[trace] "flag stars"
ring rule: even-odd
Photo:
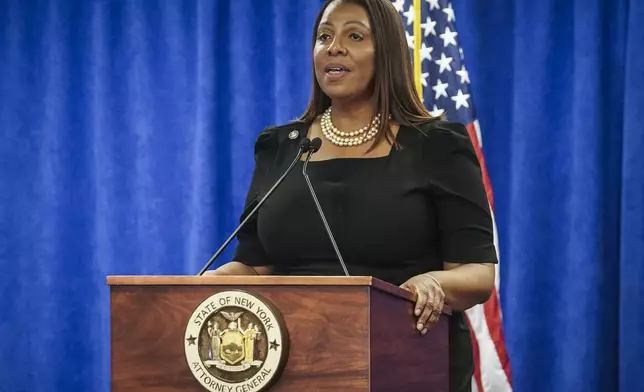
[[[434,49],[434,47],[430,46],[431,47],[427,47],[425,43],[423,41],[420,52],[421,62],[425,60],[431,61],[432,60],[432,56],[431,55]]]
[[[432,89],[435,93],[434,100],[438,100],[441,96],[448,97],[447,90],[447,89],[449,85],[448,83],[443,83],[438,77],[436,85],[433,86]]]
[[[441,53],[441,57],[440,59],[435,61],[436,64],[439,65],[439,73],[442,73],[441,74],[446,70],[452,71],[451,65],[450,65],[453,60],[454,59],[450,57],[446,57],[444,53]]]
[[[407,20],[407,25],[411,25],[414,21],[415,17],[415,10],[413,6],[414,5],[410,5],[408,9],[404,14]]]
[[[439,0],[426,0],[427,4],[428,2],[430,6],[430,11],[434,9],[440,9],[439,2]]]
[[[468,84],[470,83],[469,74],[464,65],[462,65],[461,69],[455,72],[455,73],[461,77],[461,82],[462,84],[466,83]]]
[[[405,0],[397,0],[393,2],[393,4],[394,6],[399,13],[402,13],[404,10]]]
[[[422,86],[426,87],[428,86],[427,81],[428,76],[429,78],[429,73],[427,72],[423,72],[425,73],[421,73],[421,79],[420,81]]]
[[[435,29],[437,22],[433,21],[432,21],[430,17],[427,17],[425,23],[421,24],[421,26],[424,32],[424,37],[426,37],[430,34],[434,35],[436,37],[437,33]]]
[[[457,45],[455,38],[458,34],[456,31],[452,32],[449,27],[446,27],[444,33],[439,36],[443,40],[444,46],[445,47],[449,46],[451,44],[455,46]]]
[[[415,45],[414,38],[413,34],[412,36],[407,30],[405,33],[406,34],[407,44],[410,49],[414,49]]]
[[[430,115],[434,117],[437,117],[443,114],[444,110],[440,109],[435,105],[434,104],[432,112],[431,110],[430,113]]]
[[[425,103],[430,112],[433,117],[439,117],[448,113],[452,116],[458,111],[458,116],[469,116],[470,102],[471,98],[468,85],[471,84],[468,70],[463,63],[464,53],[458,42],[459,35],[454,26],[455,16],[452,0],[424,0],[425,4],[422,18],[417,19],[416,9],[411,1],[405,0],[390,0],[406,25],[405,32],[407,44],[413,57],[417,44],[419,48],[417,55],[425,72],[421,72],[416,82],[423,86]],[[412,26],[420,27],[420,35],[415,38]]]
[[[455,103],[457,111],[460,107],[470,108],[469,107],[469,105],[467,101],[469,99],[470,95],[471,94],[463,94],[463,93],[460,88],[456,96],[452,96],[451,98]]]
[[[448,6],[442,10],[447,16],[447,21],[450,22],[454,22],[455,20],[455,14],[451,3],[448,3]]]

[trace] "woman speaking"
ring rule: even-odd
[[[418,332],[424,334],[437,322],[445,302],[454,310],[450,325],[450,391],[470,391],[473,361],[469,330],[462,311],[488,299],[494,284],[494,264],[497,260],[493,239],[492,219],[482,180],[481,169],[464,125],[432,117],[423,105],[415,89],[411,61],[401,18],[389,0],[329,0],[323,6],[315,23],[313,34],[313,89],[308,108],[297,121],[262,131],[255,144],[255,169],[246,202],[247,207],[262,197],[289,165],[303,138],[320,138],[324,143],[308,165],[308,172],[350,275],[372,276],[417,293],[415,309]],[[290,174],[266,203],[239,233],[234,260],[208,273],[218,275],[344,275],[303,177]]]

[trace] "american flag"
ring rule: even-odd
[[[490,205],[493,211],[493,197],[491,185],[486,171],[482,149],[482,140],[470,89],[470,79],[465,65],[464,54],[459,42],[455,21],[455,13],[451,2],[447,0],[391,0],[401,16],[406,27],[407,42],[413,56],[417,87],[421,91],[425,106],[435,115],[444,113],[447,119],[465,124],[473,143],[483,170],[483,179]],[[505,345],[502,327],[502,318],[498,292],[499,284],[498,264],[495,289],[490,299],[485,303],[466,310],[466,317],[471,328],[475,362],[475,368],[472,386],[473,391],[484,392],[499,392],[512,391],[509,359]],[[497,232],[495,226],[495,244],[498,250]]]

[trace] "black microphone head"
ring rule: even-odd
[[[320,148],[322,144],[321,138],[317,137],[310,141],[310,148],[314,153],[318,151]]]
[[[310,149],[311,141],[309,138],[303,138],[300,143],[299,146],[300,151],[305,152],[309,150]]]

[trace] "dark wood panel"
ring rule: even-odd
[[[367,391],[369,371],[367,287],[299,286],[248,286],[236,288],[260,295],[275,305],[284,318],[290,337],[289,359],[282,376],[269,391],[274,392],[307,391]],[[192,312],[206,297],[230,287],[186,286],[112,286],[112,387],[114,391],[204,391],[203,387],[194,379],[185,358],[183,340],[186,326]]]
[[[201,285],[214,286],[296,286],[301,285],[324,286],[370,286],[410,301],[415,302],[416,294],[371,276],[281,276],[277,275],[263,276],[218,276],[214,275],[194,276],[187,275],[175,276],[166,275],[138,276],[107,276],[107,285],[114,286],[197,286]],[[445,314],[452,314],[448,305],[444,309]]]
[[[371,346],[371,391],[417,391],[448,392],[448,315],[443,315],[440,321],[424,336],[415,328],[417,318],[413,315],[414,303],[372,288],[372,294],[370,298]]]
[[[372,284],[372,281],[377,281],[384,286],[388,285],[395,288],[397,287],[368,276],[284,276],[272,275],[250,276],[213,275],[195,276],[186,275],[182,276],[167,276],[160,275],[156,276],[107,276],[107,284],[111,286],[128,285],[140,286],[145,285],[159,286],[180,285],[232,285],[236,286],[263,285],[287,285],[291,286],[300,285],[333,286],[367,286]]]

